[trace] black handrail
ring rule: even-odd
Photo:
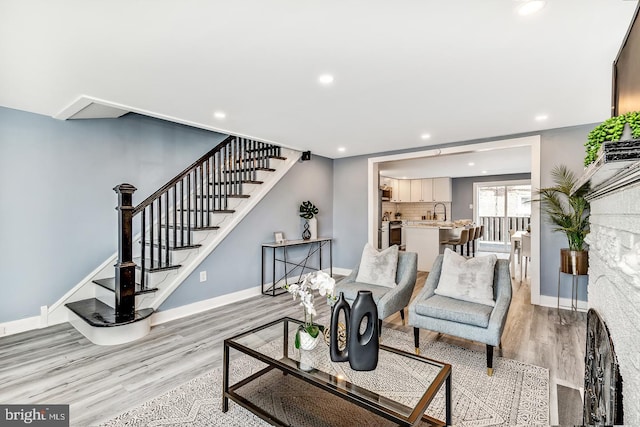
[[[228,208],[228,198],[233,197],[242,197],[242,183],[256,183],[257,172],[269,167],[269,158],[280,158],[280,147],[233,136],[229,136],[136,206],[131,206],[131,197],[136,188],[126,183],[113,189],[119,194],[120,225],[118,270],[116,276],[116,311],[126,317],[135,315],[132,307],[135,302],[134,290],[148,291],[146,273],[153,270],[177,269],[180,265],[172,265],[170,250],[193,248],[191,232],[195,229],[215,229],[211,213],[233,213]],[[141,240],[141,258],[138,266],[140,273],[140,286],[136,289],[134,270],[136,266],[132,257],[133,250],[132,221],[139,213]]]
[[[230,135],[211,150],[193,163],[166,184],[164,185],[158,190],[148,197],[134,208],[133,215],[137,214],[154,201],[163,193],[185,177],[186,175],[223,148],[231,141],[235,139],[235,136]]]

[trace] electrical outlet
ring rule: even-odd
[[[207,272],[205,271],[201,271],[200,274],[200,282],[205,282],[207,279]]]
[[[0,336],[2,336],[6,334],[6,332],[5,327],[0,327]]]
[[[469,209],[473,209],[473,204],[469,204]]]

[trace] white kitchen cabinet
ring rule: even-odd
[[[381,186],[385,186],[391,189],[391,197],[389,201],[392,202],[398,202],[399,200],[399,189],[398,180],[393,178],[385,177],[380,177],[380,184]]]
[[[410,197],[410,201],[413,202],[421,202],[423,201],[422,190],[422,180],[420,179],[414,179],[410,180],[410,190],[411,188]]]
[[[433,180],[428,178],[426,179],[421,179],[422,187],[422,201],[427,202],[433,201]]]
[[[399,196],[397,202],[410,202],[411,200],[411,184],[410,180],[400,179],[402,180],[398,180],[398,182],[399,192],[398,190]]]
[[[452,189],[451,178],[433,178],[433,201],[440,202],[452,202]]]

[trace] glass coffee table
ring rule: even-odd
[[[261,386],[266,374],[272,377],[270,381],[283,381],[290,375],[311,385],[337,396],[345,401],[357,406],[402,426],[413,426],[423,421],[435,425],[451,425],[451,365],[426,358],[380,344],[379,361],[376,369],[372,371],[352,371],[348,362],[331,362],[328,347],[322,339],[314,350],[307,351],[295,349],[294,338],[301,321],[286,317],[224,340],[223,369],[223,412],[228,412],[230,399],[273,425],[290,425],[267,408],[262,407],[242,393],[242,388]],[[423,414],[444,385],[444,422]],[[253,363],[254,359],[260,362],[238,367],[233,364],[242,357]],[[234,384],[230,384],[231,371],[235,377],[244,377]]]

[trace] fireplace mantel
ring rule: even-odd
[[[640,425],[640,362],[637,344],[640,340],[640,139],[613,143],[604,143],[596,162],[587,168],[574,190],[589,184],[591,189],[586,196],[590,203],[590,232],[585,240],[589,245],[589,265],[588,308],[596,310],[608,328],[618,361],[620,375],[624,384],[622,401],[624,408],[624,423],[630,425]]]
[[[589,166],[578,180],[573,188],[573,193],[589,183],[590,191],[585,197],[590,201],[631,185],[640,182],[640,139],[631,140],[616,142],[606,142],[602,144],[597,160]]]

